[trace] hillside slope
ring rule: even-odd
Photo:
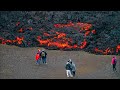
[[[2,44],[15,45],[21,47],[32,47],[41,46],[47,48],[45,49],[50,49],[75,50],[82,50],[96,54],[112,55],[114,54],[119,55],[120,53],[120,11],[47,11],[1,11],[0,14],[0,43]]]

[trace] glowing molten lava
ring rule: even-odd
[[[7,40],[1,37],[0,40],[1,40],[1,44],[5,44],[9,43],[12,44],[16,43],[20,45],[21,43],[22,45],[22,41],[24,40],[24,37],[16,37],[16,39],[14,40]]]
[[[57,49],[84,49],[87,47],[88,43],[87,38],[89,38],[89,36],[97,33],[96,30],[92,29],[92,24],[78,22],[76,23],[70,22],[66,24],[54,24],[55,29],[58,28],[69,28],[72,27],[72,29],[77,30],[78,34],[79,33],[78,35],[82,35],[83,37],[83,41],[81,40],[77,40],[79,41],[74,42],[74,38],[72,38],[72,36],[68,38],[66,33],[60,31],[50,30],[49,32],[53,33],[51,34],[49,33],[44,31],[44,28],[42,28],[41,27],[40,32],[42,32],[42,34],[38,36],[36,37],[38,38],[34,38],[40,43],[37,43],[41,46],[52,47],[52,48],[57,47]],[[0,43],[3,44],[14,44],[19,45],[23,44],[23,41],[25,41],[24,34],[25,30],[33,31],[32,30],[34,29],[31,27],[24,28],[22,26],[18,31],[18,33],[21,33],[19,34],[24,36],[20,37],[16,36],[17,37],[13,40],[5,39],[1,37],[0,38]],[[100,53],[105,55],[109,54],[113,54],[115,51],[114,49],[113,51],[113,48],[108,47],[104,50],[100,50],[98,47],[94,48],[93,46],[93,48],[96,53]],[[116,51],[117,54],[120,50],[120,44],[116,46]],[[31,43],[32,42],[28,41],[25,43],[29,46]],[[17,21],[16,26],[19,26],[20,24],[20,22],[18,22]],[[70,29],[66,29],[68,30]],[[73,30],[72,32],[74,32]],[[79,42],[80,42],[81,42],[80,44]],[[79,44],[78,46],[78,42]],[[77,42],[77,45],[76,43]]]
[[[22,42],[24,39],[24,37],[16,37],[15,43],[16,41],[18,44],[22,44]]]
[[[79,46],[75,44],[74,45],[70,44],[74,41],[70,38],[66,38],[66,34],[62,32],[54,32],[57,34],[52,38],[44,40],[43,41],[39,35],[37,38],[38,42],[39,40],[40,45],[44,45],[50,47],[54,46],[55,47],[62,49],[66,48],[68,49],[75,48],[73,49],[77,48],[81,49],[85,48],[86,44],[87,46],[87,42],[84,38],[84,40],[81,44],[80,46]],[[45,36],[51,36],[47,33],[44,33]]]
[[[24,28],[21,28],[17,31],[20,33],[24,33],[25,30],[33,31],[32,30],[34,29],[31,27],[26,28],[22,29]]]
[[[66,48],[64,47],[69,48],[71,48],[69,44],[68,43],[73,40],[66,38],[66,34],[64,33],[56,32],[56,36],[55,36],[52,38],[44,40],[43,41],[39,35],[37,38],[38,42],[39,40],[40,45],[45,45],[49,47],[51,46],[55,46],[59,48]],[[47,33],[44,33],[45,36],[51,36]]]
[[[118,45],[116,49],[117,54],[120,50],[120,45]]]
[[[17,31],[20,33],[23,33],[23,28],[20,28],[21,29]]]
[[[114,48],[109,48],[108,46],[108,48],[104,50],[100,50],[97,48],[95,48],[95,52],[98,52],[104,54],[104,55],[111,54],[114,52],[113,49]]]

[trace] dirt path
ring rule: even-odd
[[[110,64],[112,56],[106,55],[108,56],[102,55],[97,55],[89,54],[85,52],[75,51],[69,51],[51,50],[46,50],[48,54],[47,59],[47,63],[49,64],[41,64],[40,66],[35,64],[35,55],[38,48],[39,47],[29,48],[22,48],[14,46],[2,45],[0,45],[0,79],[67,79],[64,66],[68,59],[71,58],[74,62],[76,65],[77,69],[76,76],[74,79],[120,79],[120,63],[117,63],[117,68],[118,72],[114,72],[112,71],[112,67]],[[118,55],[117,57],[119,62],[120,62],[120,58]]]

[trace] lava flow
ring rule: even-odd
[[[22,43],[24,39],[24,37],[16,37],[16,39],[15,40],[11,40],[5,39],[1,37],[0,38],[1,44],[18,44],[18,45],[22,44]]]
[[[42,40],[44,39],[40,38],[40,36],[36,39],[39,41],[40,45],[44,45],[50,47],[54,46],[55,47],[62,49],[66,49],[64,48],[71,49],[84,49],[87,45],[87,41],[84,37],[84,41],[81,42],[80,45],[74,44],[73,46],[72,42],[73,44],[73,39],[72,38],[68,38],[66,37],[66,33],[61,32],[57,32],[53,31],[55,32],[57,36],[54,36],[53,38]],[[93,26],[91,24],[83,23],[78,22],[80,23],[73,23],[71,22],[67,24],[54,24],[54,27],[57,28],[72,27],[80,27],[81,29],[79,30],[85,31],[84,36],[87,36],[91,33],[95,34],[95,30],[91,30],[89,29]],[[45,36],[49,36],[51,35],[45,32],[44,35]]]
[[[72,36],[74,36],[74,34],[70,37],[69,35],[64,32],[59,30],[60,31],[53,30],[53,29],[49,31],[50,32],[44,30],[44,29],[41,30],[41,34],[37,34],[37,36],[34,36],[34,40],[38,40],[36,41],[38,42],[36,46],[43,46],[54,49],[55,48],[64,50],[73,49],[71,50],[77,49],[79,50],[87,48],[88,43],[87,39],[88,41],[87,37],[91,36],[97,33],[95,29],[92,29],[92,24],[77,22],[79,23],[68,22],[70,23],[64,24],[54,24],[55,29],[59,28],[63,29],[62,28],[69,28],[71,27],[78,31],[80,35],[84,35],[81,37],[83,37],[83,41],[78,39],[78,41],[77,39],[75,43],[74,40],[74,38]],[[28,46],[30,46],[31,43],[35,44],[37,43],[34,43],[27,38],[25,38],[24,33],[28,31],[26,30],[29,30],[29,34],[33,29],[32,27],[25,27],[27,28],[20,27],[18,31],[17,29],[19,35],[21,36],[15,36],[15,40],[14,38],[13,40],[7,39],[0,37],[0,43],[3,44],[9,44],[16,45],[20,46],[18,45],[23,45],[23,41]],[[113,54],[114,52],[118,53],[120,50],[120,44],[116,46],[116,49],[115,49],[108,47],[106,49],[102,50],[99,49],[99,47],[94,47],[93,50],[95,53],[100,53],[105,55],[109,54]],[[18,22],[17,21],[16,26],[18,26],[22,23]],[[70,29],[66,29],[68,30]],[[68,32],[70,31],[66,31]],[[73,30],[72,32],[74,32]],[[35,32],[34,34],[36,34]],[[78,43],[79,41],[79,45]]]

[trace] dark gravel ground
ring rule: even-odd
[[[48,54],[47,59],[47,63],[49,64],[41,64],[40,66],[35,64],[35,55],[37,51],[38,47],[28,48],[22,48],[14,46],[2,45],[0,45],[0,79],[120,79],[120,58],[118,55],[117,57],[118,61],[117,66],[117,72],[113,72],[112,70],[111,61],[112,55],[95,55],[84,52],[78,51],[69,51],[51,50],[46,50]],[[76,77],[72,78],[67,78],[66,75],[65,68],[65,64],[70,57],[74,62],[75,63],[77,68],[76,73]]]

